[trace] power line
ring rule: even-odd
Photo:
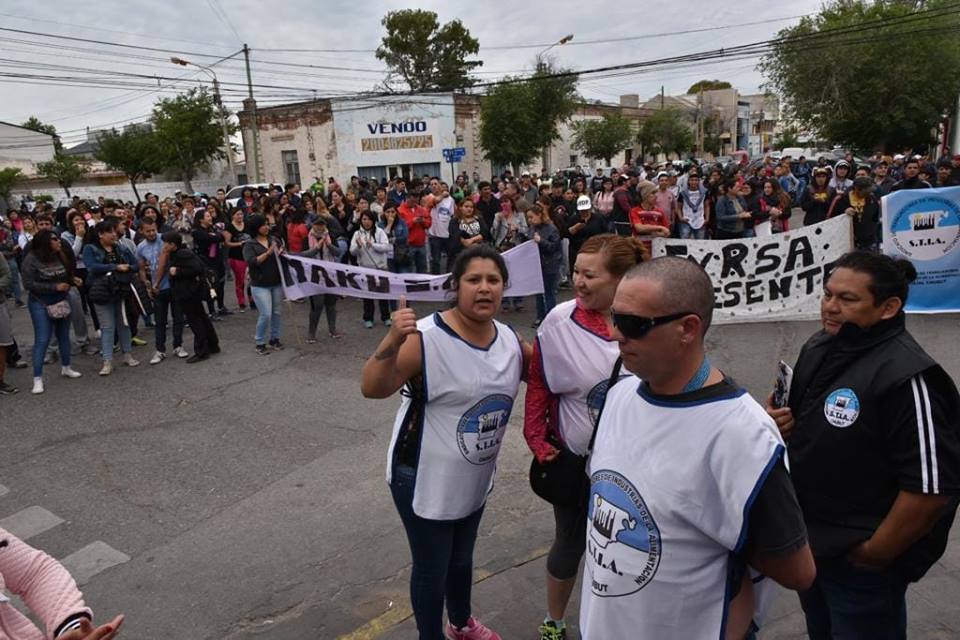
[[[214,14],[232,31],[238,42],[242,42],[243,38],[239,34],[220,4],[219,4],[218,0],[207,0],[207,2]]]

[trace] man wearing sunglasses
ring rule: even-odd
[[[681,258],[663,257],[633,267],[618,285],[612,308],[613,338],[617,340],[625,369],[635,374],[616,383],[607,394],[588,468],[591,484],[588,508],[586,570],[583,582],[580,625],[582,637],[672,640],[712,637],[742,638],[751,632],[772,597],[771,578],[789,589],[806,590],[814,581],[815,569],[798,503],[783,460],[784,445],[775,425],[760,405],[708,361],[703,340],[712,318],[714,298],[713,284],[700,266]],[[768,577],[751,578],[749,567]]]

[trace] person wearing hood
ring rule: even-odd
[[[169,231],[162,235],[163,250],[167,255],[166,263],[171,285],[173,299],[182,311],[194,335],[194,354],[186,359],[186,363],[196,363],[207,359],[211,355],[220,353],[219,339],[214,327],[203,305],[204,299],[208,294],[209,286],[206,278],[207,266],[199,255],[184,246],[183,238],[179,232]]]
[[[845,160],[839,160],[834,167],[834,173],[828,184],[830,188],[834,190],[837,194],[842,194],[852,188],[854,182],[849,178],[850,168],[849,163]]]
[[[838,194],[834,197],[827,215],[827,219],[845,214],[851,217],[853,222],[854,242],[856,248],[868,251],[877,251],[877,230],[880,219],[880,202],[874,192],[875,186],[872,179],[868,177],[858,177],[853,183],[853,188],[846,193]]]

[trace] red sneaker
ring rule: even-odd
[[[488,628],[471,616],[468,620],[465,627],[458,629],[448,622],[445,635],[448,640],[502,640],[500,635]]]

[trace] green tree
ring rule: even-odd
[[[656,111],[643,122],[638,138],[645,153],[650,152],[668,154],[673,153],[680,154],[693,148],[695,144],[694,134],[690,127],[687,117],[681,109],[673,107]]]
[[[560,137],[559,126],[573,114],[580,99],[576,91],[576,75],[563,70],[556,70],[547,65],[540,65],[535,73],[527,79],[507,78],[504,83],[496,85],[482,100],[480,114],[480,143],[486,158],[497,164],[507,164],[512,166],[515,172],[523,165],[529,163]]]
[[[76,158],[65,154],[61,152],[57,152],[53,160],[36,164],[38,172],[41,176],[56,181],[60,187],[64,189],[67,197],[71,196],[70,189],[76,181],[82,178],[85,174],[87,169],[84,163]]]
[[[203,89],[193,89],[186,93],[160,100],[154,107],[152,121],[158,160],[163,167],[175,169],[179,173],[187,192],[193,192],[192,180],[200,169],[214,159],[226,158],[217,104],[212,96]],[[232,132],[235,127],[227,123]]]
[[[118,132],[115,128],[98,136],[99,151],[94,155],[112,169],[123,172],[128,179],[139,203],[140,197],[136,186],[137,182],[163,170],[164,166],[156,136],[149,126],[140,125],[126,127],[123,132]]]
[[[605,114],[602,119],[580,121],[574,125],[573,142],[573,147],[582,151],[590,158],[603,159],[609,166],[613,156],[631,146],[635,136],[628,119],[619,114]]]
[[[54,147],[56,152],[62,151],[62,144],[56,130],[56,126],[49,124],[45,124],[35,116],[31,116],[30,118],[21,124],[22,127],[31,130],[53,136]]]
[[[386,63],[389,69],[388,85],[400,78],[413,92],[434,91],[447,91],[470,86],[474,83],[469,74],[473,69],[482,65],[482,61],[467,60],[468,56],[478,54],[479,42],[459,20],[454,20],[440,26],[435,12],[416,9],[389,11],[381,21],[387,32],[376,51],[376,57]]]
[[[729,89],[733,87],[729,82],[725,81],[704,79],[695,83],[689,87],[686,93],[689,94],[695,94],[701,91],[705,91],[723,89]]]
[[[945,9],[956,6],[951,0],[927,0],[921,3],[898,0],[844,0],[827,3],[816,15],[805,17],[795,26],[781,31],[771,52],[760,63],[768,87],[782,96],[786,114],[822,139],[858,149],[884,148],[889,151],[930,142],[931,132],[954,106],[960,87],[960,40],[956,37],[960,16]],[[849,27],[850,33],[832,31]],[[903,55],[891,55],[891,51],[902,51]]]
[[[794,127],[786,127],[779,135],[776,141],[773,145],[775,149],[780,150],[791,147],[796,147],[800,146],[799,135],[799,131]]]
[[[8,203],[13,189],[24,177],[20,168],[4,168],[0,170],[0,198],[4,203]]]

